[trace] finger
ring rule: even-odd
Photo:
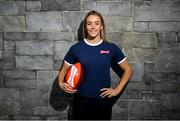
[[[103,98],[111,94],[110,93],[109,91],[106,91],[100,94],[102,95],[99,95]]]
[[[104,91],[109,90],[109,88],[103,88],[99,91]]]

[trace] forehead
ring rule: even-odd
[[[96,21],[101,22],[101,20],[99,16],[95,15],[91,15],[87,17],[87,22],[98,22]]]

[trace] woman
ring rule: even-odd
[[[110,120],[111,118],[112,106],[111,101],[111,97],[117,96],[123,89],[129,80],[132,73],[132,69],[127,59],[116,45],[112,43],[107,42],[105,36],[105,24],[102,15],[98,12],[94,10],[88,12],[84,19],[84,24],[83,28],[84,40],[80,41],[72,46],[66,54],[62,69],[60,70],[59,77],[59,84],[62,89],[67,93],[74,94],[73,101],[73,119],[99,119],[103,119]],[[64,78],[69,68],[76,62],[80,62],[84,68],[84,76],[83,83],[76,89],[72,90],[70,86],[64,82]],[[124,71],[122,77],[119,81],[119,83],[116,88],[110,88],[111,79],[110,78],[110,66],[111,62],[117,63]]]

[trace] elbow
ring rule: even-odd
[[[130,65],[126,70],[130,77],[131,77],[131,76],[133,73],[133,69]]]

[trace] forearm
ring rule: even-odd
[[[64,82],[64,79],[67,72],[67,70],[64,70],[64,69],[60,71],[58,75],[59,84]]]
[[[131,76],[133,71],[132,70],[130,67],[128,70],[127,68],[124,72],[124,73],[119,81],[119,82],[116,88],[115,89],[118,93],[118,94],[123,90],[125,86],[128,82]]]

